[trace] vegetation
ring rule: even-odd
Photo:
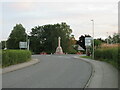
[[[2,41],[0,44],[2,44],[2,49],[6,49],[4,48],[7,47],[7,49],[20,49],[19,46],[19,42],[26,42],[27,40],[26,41],[27,37],[30,41],[30,49],[32,52],[33,53],[38,54],[42,52],[51,53],[55,53],[56,49],[58,45],[58,37],[61,37],[61,45],[63,49],[64,52],[67,53],[74,53],[78,52],[74,49],[74,45],[76,44],[76,39],[75,41],[74,35],[71,35],[72,31],[72,30],[69,25],[68,25],[64,22],[60,23],[59,25],[59,23],[55,24],[51,24],[40,26],[39,25],[34,27],[34,28],[31,29],[30,35],[27,35],[26,31],[25,33],[25,28],[21,25],[23,24],[16,24],[16,25],[13,29],[9,36],[8,40],[6,41]]]
[[[82,35],[79,37],[79,41],[78,39],[77,44],[81,46],[82,48],[86,50],[85,41],[85,37],[92,37],[89,35],[84,35],[86,36]]]
[[[0,69],[2,66],[2,50],[0,48]]]
[[[95,39],[94,42],[95,49],[99,48],[102,44],[103,42],[103,41],[99,39]]]
[[[92,37],[89,35],[82,35],[78,38],[80,39],[75,43],[78,45],[80,45],[85,51],[87,48],[87,56],[90,56],[90,52],[91,54],[93,49],[92,48],[92,46],[93,46],[91,41],[91,46],[88,46],[86,49],[85,42],[85,38],[88,37]],[[106,42],[100,38],[96,39],[94,39],[94,45],[95,49],[99,48],[103,42],[104,43]]]
[[[2,67],[4,67],[16,64],[25,62],[30,60],[31,58],[31,52],[26,50],[3,50],[2,53]]]
[[[94,39],[94,42],[95,46],[94,44],[95,48],[95,59],[98,60],[107,62],[111,64],[117,68],[120,69],[120,60],[119,62],[120,54],[120,48],[118,44],[119,42],[120,44],[119,34],[114,34],[113,36],[109,36],[106,40],[98,39]],[[90,56],[83,56],[83,58],[90,58]],[[93,49],[91,48],[93,47],[90,47],[90,51],[91,53]]]
[[[117,68],[119,68],[118,65],[118,47],[114,47],[112,48],[102,48],[95,50],[95,59],[108,62],[109,63],[113,65]]]
[[[85,58],[92,59],[91,56],[80,56],[81,58]]]
[[[120,60],[119,62],[120,54],[120,45],[119,47],[120,39],[120,35],[118,33],[114,33],[114,35],[112,36],[110,36],[104,41],[108,44],[103,43],[105,44],[101,44],[101,46],[96,50],[95,51],[95,59],[96,59],[107,62],[111,64],[117,68],[120,69]]]
[[[4,49],[5,47],[5,41],[1,41],[0,45],[1,43],[1,48]]]
[[[25,32],[25,28],[21,25],[23,24],[16,24],[16,25],[13,29],[7,41],[7,48],[10,49],[19,49],[19,42],[22,41],[26,41],[26,36],[27,34]],[[4,42],[3,43],[4,45]]]
[[[120,43],[120,34],[118,33],[114,33],[114,35],[113,36],[109,36],[106,40],[105,38],[106,43],[113,44]]]
[[[44,52],[51,53],[55,53],[56,49],[58,45],[58,37],[61,37],[61,45],[63,49],[64,52],[67,53],[74,53],[76,52],[74,48],[73,49],[73,45],[77,42],[75,42],[75,39],[73,35],[71,35],[72,31],[73,30],[69,28],[71,27],[65,23],[62,22],[61,24],[57,23],[58,24],[52,24],[54,25],[50,24],[41,26],[36,26],[33,28],[32,29],[31,35],[29,36],[30,38],[30,48],[32,52],[37,53]]]

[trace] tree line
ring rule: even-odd
[[[61,45],[63,49],[64,53],[77,53],[78,51],[78,45],[82,47],[85,51],[86,50],[85,41],[85,37],[92,37],[89,35],[81,35],[77,41],[74,36],[73,34],[72,36],[72,30],[69,25],[68,25],[64,22],[55,24],[50,24],[39,26],[39,25],[32,28],[30,34],[27,34],[25,29],[22,24],[15,24],[17,25],[13,27],[13,29],[10,34],[7,41],[2,41],[2,48],[3,50],[6,46],[8,50],[9,49],[20,49],[19,46],[19,42],[25,42],[29,39],[30,41],[29,46],[30,44],[30,49],[33,53],[37,54],[42,52],[51,53],[55,53],[56,49],[58,45],[58,37],[61,37]],[[97,48],[103,43],[107,43],[112,44],[120,42],[119,36],[118,34],[114,34],[113,37],[110,36],[104,40],[100,38],[96,39],[94,39],[95,48]]]
[[[23,28],[22,24],[16,24],[16,26],[14,26],[12,31],[9,36],[7,42],[6,40],[7,49],[20,49],[19,46],[19,42],[26,42],[29,38],[30,42],[30,50],[34,53],[39,53],[43,52],[50,53],[55,53],[56,49],[58,45],[58,37],[61,37],[61,45],[63,49],[64,52],[67,53],[76,53],[76,51],[73,47],[74,44],[76,44],[76,40],[75,39],[73,34],[72,36],[72,30],[69,25],[68,25],[64,22],[60,23],[59,25],[59,23],[55,24],[51,24],[40,26],[39,25],[32,28],[31,30],[32,30],[29,35],[24,31],[26,31],[24,27]],[[4,49],[5,45],[5,41],[2,41],[3,47]]]

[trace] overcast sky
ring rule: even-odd
[[[120,0],[60,0],[62,1],[54,0],[44,0],[44,2],[40,0],[17,0],[17,2],[14,0],[5,0],[0,2],[0,15],[2,15],[0,18],[0,31],[3,31],[0,34],[1,37],[0,40],[6,40],[11,32],[13,28],[16,24],[21,23],[26,29],[26,30],[30,31],[31,29],[32,28],[37,25],[54,24],[58,23],[65,22],[69,25],[73,31],[73,35],[75,35],[75,38],[78,39],[80,35],[87,34],[93,35],[92,34],[92,24],[91,19],[94,19],[95,23],[95,36],[96,38],[100,37],[103,38],[107,37],[107,33],[108,31],[108,35],[112,35],[113,33],[118,32],[118,1]]]

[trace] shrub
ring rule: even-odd
[[[71,54],[76,54],[78,52],[74,49],[72,48],[70,49],[69,49],[68,53]]]
[[[108,62],[112,64],[116,67],[118,68],[118,47],[115,47],[111,48],[102,48],[95,50],[95,59],[97,59]]]
[[[16,64],[25,62],[30,60],[31,58],[31,52],[26,50],[3,50],[2,53],[2,66],[4,67]]]

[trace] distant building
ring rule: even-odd
[[[78,50],[80,51],[84,51],[84,50],[79,44],[78,46]]]

